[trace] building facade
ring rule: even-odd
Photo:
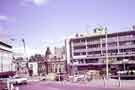
[[[66,53],[64,45],[63,47],[55,47],[54,50],[54,54],[56,57],[65,59],[66,55],[65,57],[66,54],[64,53]]]
[[[59,58],[55,56],[50,58],[49,59],[47,63],[48,65],[48,73],[57,73],[55,74],[60,73],[66,73],[66,60],[62,58]]]
[[[30,76],[40,76],[38,75],[42,76],[41,75],[43,76],[47,74],[47,62],[45,61],[33,61],[28,63],[29,71]]]
[[[1,41],[0,42],[0,77],[9,77],[9,76],[14,74],[15,70],[15,67],[13,63],[13,57],[12,46]]]
[[[23,57],[14,57],[14,62],[15,66],[16,74],[23,75],[27,75],[28,73],[28,67],[27,66],[28,62],[26,60],[25,61]]]
[[[88,71],[89,70],[102,70],[106,68],[106,53],[107,51],[109,67],[109,71],[114,72],[125,69],[134,69],[135,71],[135,29],[133,29],[133,30],[121,32],[109,33],[105,34],[104,29],[102,33],[98,33],[94,32],[93,34],[85,35],[76,35],[76,37],[66,39],[66,55],[68,67],[70,74],[80,73],[84,73]],[[106,38],[107,35],[107,40]]]
[[[52,53],[49,57],[47,61],[48,65],[48,73],[57,73],[55,74],[61,73],[65,74],[67,72],[66,67],[67,63],[66,65],[66,61],[65,54],[66,56],[65,51],[65,47],[55,47],[54,49],[54,53]]]
[[[47,60],[44,58],[45,57],[39,54],[37,54],[35,55],[30,57],[28,64],[28,71],[30,76],[33,76],[42,75],[42,76],[47,74],[47,69],[48,71],[47,66]]]

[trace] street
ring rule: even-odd
[[[57,82],[47,82],[40,81],[36,82],[30,82],[26,85],[21,85],[16,87],[19,87],[19,90],[135,90],[133,88],[131,89],[132,88],[126,89],[128,88],[123,88],[113,87],[115,88],[111,87],[113,88],[107,87],[109,88],[105,87],[100,87],[96,86],[98,87],[92,85],[82,84],[69,83]]]

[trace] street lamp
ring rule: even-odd
[[[109,77],[109,68],[108,55],[108,43],[107,45],[108,41],[107,28],[105,26],[105,35],[106,47],[106,79],[110,78]]]

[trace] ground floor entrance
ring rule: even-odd
[[[89,71],[91,70],[95,70],[97,72],[98,71],[99,72],[99,76],[103,77],[106,76],[106,65],[104,64],[100,65],[91,65],[79,66],[75,65],[77,66],[71,66],[70,70],[71,68],[70,72],[71,70],[71,75],[78,74],[85,74]],[[112,76],[118,75],[118,72],[121,71],[122,72],[123,71],[128,72],[125,74],[129,76],[130,75],[135,75],[135,64],[109,64],[109,75]]]

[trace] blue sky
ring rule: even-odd
[[[0,30],[1,32],[6,34],[12,38],[16,38],[18,41],[14,43],[17,44],[18,47],[22,47],[22,44],[18,43],[21,38],[25,38],[26,43],[27,47],[31,48],[32,49],[42,49],[49,45],[53,46],[59,46],[64,45],[63,39],[75,33],[79,32],[83,32],[87,31],[86,29],[86,25],[90,26],[89,30],[90,32],[94,26],[101,24],[99,25],[107,26],[107,27],[110,32],[123,31],[135,24],[135,4],[134,6],[135,0],[0,0]],[[53,45],[49,42],[53,42],[54,45]]]

